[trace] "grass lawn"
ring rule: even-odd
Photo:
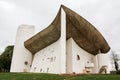
[[[0,73],[0,80],[120,80],[120,75],[88,75],[74,76],[62,76],[55,74],[51,74],[37,73]]]
[[[95,75],[84,75],[80,76],[70,77],[67,79],[65,80],[120,80],[120,75],[117,75],[113,74],[115,75],[108,74],[110,75],[106,74],[108,75],[102,75],[99,74]]]

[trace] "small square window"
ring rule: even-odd
[[[78,54],[77,56],[77,60],[80,60],[80,56]]]

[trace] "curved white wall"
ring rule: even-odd
[[[45,48],[41,50],[34,55],[34,57],[32,65],[30,72],[46,73],[54,73],[58,74],[61,73],[61,65],[60,64],[61,60],[60,62],[61,58],[60,60],[61,56],[61,49],[60,42],[61,44],[60,38],[59,40]]]
[[[91,54],[79,47],[73,39],[72,40],[72,51],[73,65],[73,72],[78,73],[83,73],[83,69],[84,70],[87,63],[88,62],[93,63],[93,61],[94,55]],[[80,60],[77,59],[77,54],[80,58]]]
[[[33,72],[47,73],[51,73],[62,74],[66,73],[66,15],[63,9],[61,9],[61,34],[60,39],[55,42],[52,44],[41,50],[34,55],[34,57],[31,69],[30,71]]]
[[[66,73],[71,74],[69,73],[73,73],[73,58],[72,49],[73,51],[72,46],[72,38],[71,38],[67,40],[66,45]]]
[[[99,70],[102,66],[106,65],[107,67],[107,73],[111,72],[110,71],[110,60],[108,52],[107,54],[99,54],[97,55],[98,61],[98,68]]]
[[[94,57],[95,56],[87,52],[78,46],[75,41],[71,38],[67,40],[67,56],[66,54],[67,58],[66,61],[67,59],[67,70],[66,68],[68,74],[69,73],[83,73],[83,69],[84,70],[86,65],[89,60],[90,64],[91,62],[94,63],[93,59]],[[79,60],[78,58],[79,56]]]
[[[14,49],[12,59],[11,67],[10,72],[23,72],[27,71],[28,72],[30,68],[32,58],[32,54],[24,47],[24,41],[25,41],[31,37],[32,35],[33,37],[34,31],[35,31],[34,26],[30,25],[20,25],[17,31],[16,40]],[[25,65],[25,61],[29,62],[27,63],[29,64]]]

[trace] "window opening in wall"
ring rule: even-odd
[[[25,61],[24,64],[27,65],[28,65],[28,61]]]
[[[49,68],[47,68],[47,73],[49,70]]]
[[[57,57],[52,57],[48,58],[50,57],[46,58],[49,60],[47,61],[54,62],[55,62],[56,58]]]
[[[42,72],[42,69],[40,69],[40,72]]]
[[[76,74],[74,71],[73,74]]]
[[[53,62],[53,57],[51,57],[50,62]]]
[[[77,60],[80,60],[80,56],[78,54],[77,56]]]
[[[56,59],[56,58],[55,56],[54,59],[54,63]]]

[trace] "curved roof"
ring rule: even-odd
[[[103,53],[109,52],[110,48],[108,44],[101,34],[100,33],[95,27],[82,17],[73,11],[62,5],[55,19],[54,20],[49,26],[26,41],[24,43],[25,47],[31,52],[34,54],[35,53],[48,46],[56,41],[60,38],[61,28],[61,9],[62,7],[66,14],[66,38],[68,39],[72,37],[74,40],[79,46],[80,47],[90,53],[94,55],[98,54],[100,50]]]

